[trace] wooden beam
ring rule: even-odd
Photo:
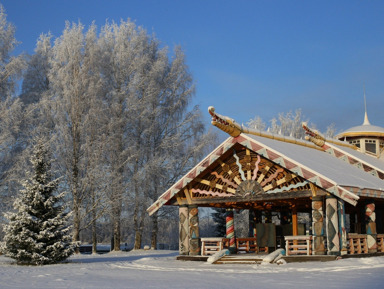
[[[222,204],[229,203],[240,203],[265,201],[284,200],[292,200],[296,198],[302,199],[307,198],[309,199],[312,195],[311,190],[303,190],[305,191],[286,192],[282,193],[270,194],[267,193],[254,196],[248,199],[240,196],[227,197],[223,197],[195,198],[193,200],[193,204],[204,205],[214,203]]]
[[[217,183],[214,184],[214,187],[211,182],[211,181],[206,180],[202,179],[196,179],[196,181],[200,182],[200,183],[211,187],[212,188],[216,188],[222,190],[222,191],[227,192],[234,194],[236,193],[236,190],[232,188],[228,187],[224,188],[224,186]]]
[[[262,182],[269,170],[270,170],[271,166],[270,167],[268,163],[264,169],[265,173],[261,173],[261,174],[258,179],[257,182],[260,183]]]
[[[312,183],[308,183],[310,184],[310,188],[312,192],[312,196],[317,196],[317,191],[318,191],[317,187]]]
[[[188,204],[192,204],[192,200],[190,192],[186,187],[184,190],[184,191]]]
[[[252,169],[248,169],[250,170],[247,170],[247,180],[251,180],[252,179],[251,170]],[[250,151],[247,147],[246,151],[246,155],[250,157],[247,158],[251,159],[251,156]],[[248,167],[250,168],[251,166],[250,162],[248,162],[247,164],[247,168]]]
[[[182,204],[182,201],[180,195],[178,194],[180,193],[176,194],[176,199],[179,206],[183,205]]]

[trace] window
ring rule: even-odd
[[[376,154],[376,140],[365,140],[365,149],[368,153],[369,152]]]
[[[360,148],[360,140],[353,140],[349,142],[351,143],[350,144],[354,145],[359,148]]]

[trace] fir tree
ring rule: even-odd
[[[214,212],[212,213],[212,217],[215,223],[215,227],[214,232],[215,236],[220,237],[226,237],[226,209],[224,208],[213,208]]]
[[[56,193],[59,183],[59,179],[51,180],[49,155],[47,149],[42,141],[38,141],[34,148],[34,152],[30,159],[33,166],[33,175],[21,185],[25,188],[20,191],[18,198],[14,201],[14,208],[16,212],[9,212],[4,215],[9,221],[4,227],[5,236],[2,245],[2,250],[4,254],[14,259],[19,263],[24,264],[34,264],[39,265],[56,263],[64,260],[70,256],[74,251],[74,247],[71,243],[70,228],[67,224],[68,223],[69,213],[64,211],[61,201],[65,193],[58,194]]]

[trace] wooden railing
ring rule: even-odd
[[[206,256],[212,255],[219,251],[229,247],[229,239],[225,238],[219,238],[201,238],[201,255]],[[239,254],[239,252],[249,253],[254,252],[258,252],[257,242],[257,238],[236,238],[236,250]]]
[[[219,237],[220,238],[201,238],[201,255],[203,256],[207,256],[212,255],[219,251],[223,250],[224,246],[223,238]]]
[[[241,252],[249,253],[251,252],[258,253],[257,240],[258,239],[250,237],[248,238],[236,238],[236,248],[238,253]]]
[[[377,251],[380,252],[384,252],[384,234],[377,234]]]
[[[286,254],[287,256],[292,255],[311,255],[312,253],[312,236],[302,235],[300,236],[285,236],[286,248]]]
[[[348,246],[347,248],[348,254],[355,254],[368,253],[367,239],[367,235],[364,234],[350,233],[347,236],[347,242]]]

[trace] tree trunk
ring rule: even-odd
[[[134,249],[136,250],[141,249],[142,236],[142,232],[138,230],[135,233],[135,238]]]
[[[96,222],[97,216],[95,206],[95,192],[93,192],[92,195],[92,202],[94,210],[93,208],[92,212],[92,253],[95,254],[97,253],[97,226]]]
[[[77,196],[76,189],[75,189],[73,193],[73,216],[74,214],[73,223],[73,239],[72,237],[73,242],[79,242],[80,240],[80,218],[79,205],[79,201]]]
[[[121,207],[120,209],[119,204],[117,204],[118,207],[113,210],[114,211],[113,222],[113,228],[114,246],[114,251],[120,251],[121,235]]]
[[[157,212],[151,217],[152,221],[152,225],[151,240],[151,248],[152,250],[156,250],[157,248],[158,229],[158,214]]]

